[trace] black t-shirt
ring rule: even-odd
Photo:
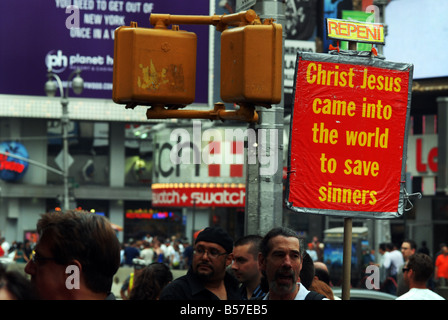
[[[220,300],[217,296],[203,286],[204,285],[200,278],[195,275],[190,268],[187,274],[176,279],[165,287],[162,291],[159,299],[162,300]],[[239,282],[231,275],[226,272],[224,281],[227,293],[227,300],[241,300],[241,297],[239,289]]]

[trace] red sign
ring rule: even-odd
[[[6,155],[0,154],[0,170],[7,170],[12,171],[18,173],[22,173],[24,170],[26,165],[12,161],[8,161],[8,156]]]
[[[412,65],[394,63],[392,68],[388,68],[386,60],[375,62],[373,58],[356,58],[317,54],[309,54],[301,53],[297,60],[294,106],[291,123],[287,205],[294,210],[303,212],[370,217],[379,217],[378,213],[387,213],[383,217],[392,217],[399,211],[404,177],[407,120],[409,116],[409,89],[411,80]]]
[[[152,205],[155,207],[214,207],[245,207],[245,188],[243,187],[191,187],[176,188],[170,187],[160,187],[156,185],[153,185],[152,190]]]

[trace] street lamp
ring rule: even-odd
[[[63,151],[63,171],[64,187],[63,210],[69,210],[69,198],[68,175],[68,170],[69,166],[68,161],[69,156],[68,149],[68,127],[69,123],[68,108],[68,95],[70,83],[75,94],[81,94],[84,85],[84,81],[80,76],[80,70],[78,69],[74,70],[69,76],[66,84],[65,93],[60,77],[49,69],[47,75],[48,79],[45,85],[45,91],[47,96],[54,97],[58,87],[60,92],[62,109],[61,125],[62,129]],[[52,79],[56,79],[56,83],[52,80]]]

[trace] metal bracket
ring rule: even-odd
[[[422,197],[422,195],[420,192],[414,193],[409,194],[405,188],[404,189],[404,195],[405,205],[404,210],[407,211],[408,211],[412,210],[413,206],[413,204],[410,200],[410,198],[415,197],[416,197],[419,199],[423,198]],[[411,207],[407,207],[406,204],[409,204],[410,206]]]

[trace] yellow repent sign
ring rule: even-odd
[[[350,41],[362,42],[376,44],[385,44],[384,25],[375,23],[358,22],[356,21],[326,18],[327,32],[327,37],[331,39]]]

